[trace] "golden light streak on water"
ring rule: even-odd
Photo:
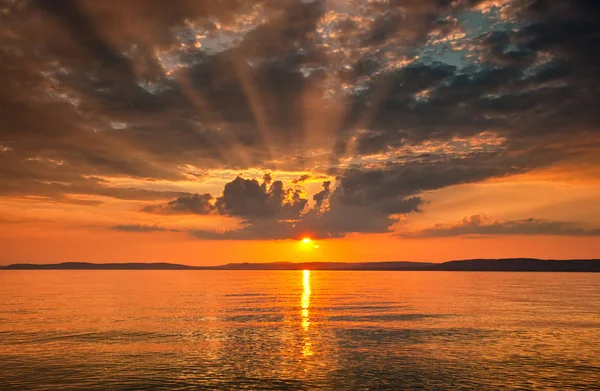
[[[307,334],[309,330],[310,324],[309,312],[311,291],[310,280],[310,270],[303,270],[303,292],[301,298],[301,324],[304,331]],[[302,352],[304,357],[311,356],[313,353],[311,348],[312,344],[310,340],[310,335],[305,335],[304,338],[304,343]]]

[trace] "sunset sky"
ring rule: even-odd
[[[0,0],[0,263],[85,261],[96,262],[167,262],[208,265],[236,262],[309,261],[434,261],[481,257],[600,258],[600,2],[596,0],[256,0],[130,0],[31,1]]]

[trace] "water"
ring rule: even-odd
[[[1,271],[0,276],[0,390],[109,389],[241,389],[416,390],[474,389],[483,390],[518,389],[591,389],[600,386],[600,274],[432,272],[220,271]]]

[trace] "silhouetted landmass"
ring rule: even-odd
[[[101,264],[82,262],[65,262],[67,263],[49,264],[14,264],[4,267],[4,269],[15,270],[188,270],[197,268],[192,266],[168,263],[101,263]]]
[[[537,271],[560,272],[600,272],[600,260],[596,259],[588,260],[546,260],[527,258],[511,258],[509,259],[477,259],[454,261],[446,262],[435,266],[434,270],[447,271]]]
[[[308,269],[313,270],[402,271],[492,271],[539,272],[600,272],[600,260],[596,259],[584,260],[546,260],[526,258],[511,258],[509,259],[478,259],[451,261],[437,264],[424,262],[367,262],[363,263],[321,262],[297,263],[287,262],[265,263],[234,263],[216,266],[195,266],[167,263],[104,263],[100,264],[80,262],[73,262],[53,264],[13,264],[1,268],[7,270],[299,270]]]
[[[13,270],[302,270],[306,269],[317,270],[421,270],[434,264],[433,263],[413,262],[384,262],[362,263],[324,262],[297,263],[287,262],[263,263],[234,263],[216,266],[192,266],[179,264],[165,263],[102,263],[102,264],[79,262],[66,262],[68,263],[48,264],[14,264],[4,267],[4,269]]]
[[[276,263],[234,263],[215,267],[215,269],[222,270],[302,270],[306,269],[313,270],[420,270],[434,265],[433,263],[417,262],[378,262],[356,263],[332,262],[314,262],[304,263],[278,262]]]

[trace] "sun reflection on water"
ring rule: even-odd
[[[311,291],[310,280],[310,270],[303,270],[303,292],[301,298],[301,325],[303,329],[306,334],[304,337],[304,344],[302,352],[304,357],[311,356],[313,353],[311,348],[312,346],[308,333],[310,325],[309,312]]]

